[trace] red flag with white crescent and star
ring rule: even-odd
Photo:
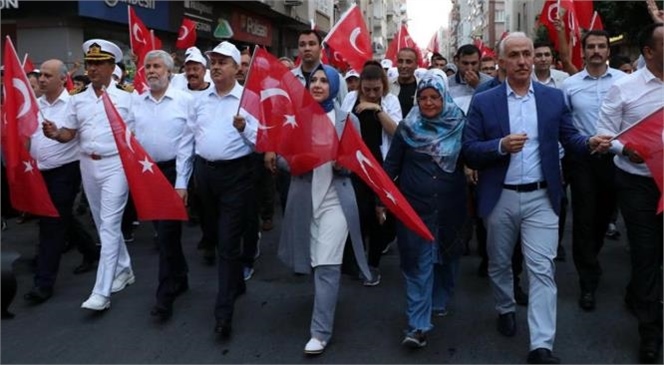
[[[132,7],[128,5],[128,21],[130,41],[130,46],[133,53],[137,56],[138,60],[137,64],[142,64],[145,56],[150,50],[154,49],[154,42],[149,30],[137,15]]]
[[[373,59],[373,54],[370,35],[360,9],[354,2],[353,5],[343,14],[339,20],[330,31],[322,43],[329,45],[334,52],[338,52],[353,69],[358,70],[362,70],[365,62],[369,60]]]
[[[245,91],[239,104],[259,121],[256,150],[260,152],[276,152],[288,161],[292,175],[298,175],[310,171],[326,162],[331,161],[337,156],[338,138],[334,127],[326,113],[301,82],[274,56],[262,48],[256,46],[244,86]]]
[[[434,237],[419,216],[394,184],[382,167],[376,160],[364,143],[350,120],[347,120],[339,145],[338,155],[336,161],[340,165],[352,171],[360,177],[377,195],[386,207],[407,227],[428,241],[433,241]]]
[[[404,48],[411,48],[415,50],[417,57],[417,62],[419,67],[424,67],[424,62],[423,57],[420,49],[418,46],[409,34],[408,30],[405,24],[401,26],[398,32],[389,44],[384,59],[390,59],[395,66],[397,63],[398,52]]]
[[[196,22],[192,20],[185,17],[182,21],[182,24],[178,33],[178,37],[176,43],[176,48],[181,49],[186,49],[190,47],[195,46],[197,36],[196,31]]]
[[[113,104],[107,92],[105,90],[102,95],[105,110],[110,123],[113,134],[136,209],[139,220],[189,220],[183,201],[162,173],[156,164],[134,137]]]
[[[2,129],[2,148],[5,160],[11,203],[16,210],[30,213],[41,216],[58,217],[58,212],[53,204],[42,176],[35,161],[29,153],[29,144],[31,136],[38,132],[38,107],[36,99],[10,39],[7,35],[4,52],[4,73],[3,77],[4,93]]]

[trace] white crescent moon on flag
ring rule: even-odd
[[[290,102],[291,100],[289,94],[284,90],[280,88],[269,88],[271,89],[262,90],[260,94],[261,96],[260,102],[261,100],[261,102],[267,99],[267,98],[279,95],[286,97]]]
[[[125,141],[128,147],[132,152],[133,153],[135,153],[131,145],[131,138],[132,134],[129,128],[130,127],[126,127],[125,132]]]
[[[370,160],[359,150],[357,150],[356,153],[356,158],[361,167],[365,174],[368,178],[372,185],[377,186],[376,184],[371,178],[365,166],[365,163],[371,168],[373,169],[373,167]]]
[[[13,78],[12,83],[13,87],[21,93],[23,98],[23,102],[16,118],[20,118],[28,112],[32,106],[30,96],[30,91],[25,83],[21,80],[17,78]]]
[[[552,23],[556,20],[553,17],[553,10],[555,9],[557,14],[558,5],[556,4],[552,4],[551,6],[550,4],[547,14],[548,18],[551,23]]]
[[[183,25],[180,29],[181,29],[181,33],[182,35],[178,37],[178,40],[185,40],[188,35],[189,31],[187,27]]]
[[[144,44],[146,44],[146,42],[144,38],[142,36],[142,32],[139,26],[135,23],[132,28],[133,38],[138,42]]]
[[[361,31],[360,27],[355,27],[357,28],[354,28],[350,35],[350,38],[349,38],[351,45],[358,53],[365,54],[365,52],[359,49],[356,44],[357,38],[360,35]]]

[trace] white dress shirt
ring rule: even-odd
[[[38,128],[31,138],[30,149],[31,156],[37,161],[38,170],[50,170],[64,165],[79,160],[79,146],[76,138],[66,143],[61,143],[46,137],[43,133],[42,129]],[[38,106],[40,110],[38,117],[39,126],[44,121],[44,117],[55,124],[57,128],[62,127],[66,118],[67,105],[70,98],[68,91],[64,89],[53,103],[49,103],[44,95],[37,99]]]
[[[653,74],[645,67],[627,75],[614,83],[606,94],[600,110],[597,130],[597,134],[614,136],[652,113],[664,105],[664,82],[653,75]],[[645,163],[635,164],[629,161],[628,157],[622,155],[623,144],[614,139],[610,150],[615,153],[614,162],[617,167],[629,173],[644,176],[652,176]]]
[[[554,69],[550,69],[549,77],[546,80],[542,81],[539,80],[533,68],[531,76],[531,80],[547,86],[555,88],[562,89],[563,82],[570,76],[568,73]]]
[[[544,181],[541,164],[538,135],[538,123],[536,101],[533,86],[531,81],[527,95],[521,96],[517,95],[511,88],[506,80],[506,92],[507,92],[510,133],[526,133],[528,139],[520,152],[511,154],[509,164],[504,183],[514,185],[525,184]]]
[[[80,152],[88,155],[95,154],[104,157],[118,154],[118,150],[104,106],[101,96],[97,97],[91,84],[85,90],[70,97],[66,113],[66,119],[63,126],[67,128],[76,130],[80,140]],[[111,81],[107,89],[110,99],[129,128],[133,130],[133,121],[131,113],[133,93],[117,88],[115,81]]]
[[[387,95],[381,98],[381,107],[397,125],[401,122],[402,117],[402,113],[398,97],[391,93],[387,93]],[[358,97],[358,91],[351,91],[346,97],[341,107],[341,110],[347,113],[352,113]],[[380,148],[383,159],[384,161],[386,157],[393,137],[387,133],[383,127],[382,132],[382,142]]]
[[[581,71],[566,79],[562,85],[562,90],[565,96],[564,100],[572,113],[574,126],[583,134],[589,136],[595,135],[597,130],[597,123],[600,106],[607,92],[613,83],[626,75],[626,74],[619,70],[607,67],[606,73],[598,77],[591,76],[585,68]]]
[[[195,100],[196,99],[199,98],[200,95],[206,93],[210,90],[214,88],[214,84],[211,82],[209,82],[207,87],[205,89],[199,90],[193,90],[186,86],[183,90],[193,96]]]
[[[255,145],[258,126],[258,121],[243,108],[239,108],[243,90],[242,86],[235,82],[235,86],[228,94],[221,96],[217,93],[216,88],[212,87],[195,99],[195,118],[191,123],[190,127],[194,132],[195,154],[209,161],[230,160],[246,156],[253,152]],[[238,114],[238,108],[240,115],[244,117],[246,121],[245,129],[241,133],[233,126],[233,116]]]
[[[135,136],[139,142],[155,162],[163,162],[176,160],[176,167],[177,175],[175,185],[175,189],[186,189],[192,170],[193,148],[194,144],[193,134],[187,123],[195,118],[194,111],[194,99],[190,94],[169,86],[160,100],[154,99],[149,91],[139,96],[135,96],[132,106]]]
[[[188,81],[185,73],[180,73],[178,74],[174,74],[171,78],[170,82],[170,86],[180,90],[188,90]],[[204,82],[212,83],[212,80],[209,69],[206,69],[204,77]]]

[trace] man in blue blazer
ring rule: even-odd
[[[522,247],[530,284],[528,315],[530,335],[530,351],[527,359],[529,363],[560,363],[552,354],[556,325],[556,299],[557,291],[554,276],[554,261],[558,240],[558,217],[562,193],[561,170],[558,149],[558,140],[571,153],[605,152],[610,146],[609,137],[603,136],[586,137],[580,134],[573,126],[570,112],[566,106],[561,91],[531,81],[534,48],[532,41],[524,33],[512,33],[501,42],[499,49],[499,63],[508,75],[505,83],[488,91],[476,94],[470,106],[463,142],[463,152],[468,166],[479,172],[477,192],[479,216],[485,220],[488,236],[489,274],[498,313],[498,331],[506,336],[514,336],[516,331],[511,258],[518,234],[522,236]]]

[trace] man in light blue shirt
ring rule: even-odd
[[[567,167],[572,196],[573,226],[573,258],[579,277],[580,290],[579,305],[584,311],[592,311],[595,307],[595,298],[594,293],[597,288],[601,274],[598,255],[603,245],[605,233],[616,205],[616,194],[614,188],[614,167],[611,154],[599,155],[567,155]],[[600,105],[612,83],[626,75],[619,70],[608,67],[607,62],[610,55],[608,32],[593,29],[582,38],[582,44],[586,67],[578,73],[566,79],[562,86],[566,103],[571,110],[575,127],[588,136],[596,134]]]

